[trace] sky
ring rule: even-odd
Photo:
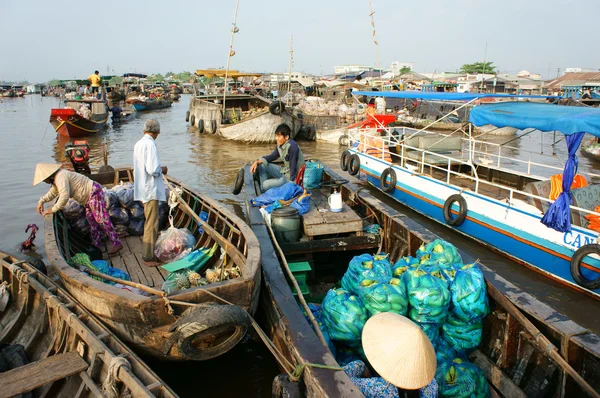
[[[600,54],[593,30],[595,25],[591,19],[600,13],[600,0],[576,0],[569,2],[554,0],[418,0],[372,0],[380,61],[373,41],[368,0],[240,0],[237,21],[239,32],[235,35],[230,68],[250,72],[287,72],[289,65],[290,36],[293,36],[293,70],[317,75],[333,73],[335,65],[360,64],[388,67],[392,61],[413,62],[417,72],[455,71],[466,63],[492,61],[501,73],[514,74],[523,69],[542,74],[542,78],[554,78],[567,67],[600,69]],[[236,0],[145,0],[96,1],[82,0],[0,0],[0,80],[42,82],[54,79],[86,78],[97,69],[103,74],[179,72],[226,67]]]

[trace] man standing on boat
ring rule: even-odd
[[[160,126],[157,120],[150,119],[145,122],[144,129],[144,135],[136,144],[134,148],[133,160],[134,176],[134,200],[143,202],[144,208],[145,222],[142,243],[142,258],[145,266],[154,267],[160,265],[154,254],[155,243],[158,237],[158,215],[159,201],[166,201],[165,185],[162,178],[162,174],[166,174],[168,170],[166,166],[161,166],[158,150],[155,141],[160,133]]]
[[[275,131],[275,137],[277,145],[274,151],[270,154],[259,159],[252,163],[250,170],[253,174],[258,170],[261,189],[263,193],[269,189],[279,187],[290,181],[295,181],[297,175],[299,171],[305,163],[303,154],[296,142],[290,138],[291,130],[287,124],[280,124]],[[278,159],[284,162],[283,166],[278,166],[272,163]]]
[[[93,74],[89,76],[87,80],[90,82],[91,86],[91,92],[94,93],[98,93],[99,91],[100,86],[101,78],[99,75],[99,71],[97,69]]]

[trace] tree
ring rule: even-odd
[[[496,72],[496,68],[493,64],[493,62],[476,62],[472,64],[463,64],[459,72],[472,74],[483,73],[488,73],[492,74]]]
[[[163,75],[159,73],[155,74],[154,74],[147,77],[147,80],[153,82],[163,81],[164,79]]]
[[[408,66],[402,66],[404,67],[400,68],[399,72],[401,75],[407,73],[411,72],[411,68]]]

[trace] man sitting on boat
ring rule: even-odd
[[[159,201],[166,201],[165,185],[162,178],[162,174],[166,174],[168,170],[166,166],[161,166],[158,150],[155,141],[160,133],[160,126],[157,120],[150,119],[145,122],[144,129],[144,135],[136,144],[134,148],[133,160],[134,178],[134,200],[143,202],[144,208],[144,213],[145,217],[144,232],[142,240],[142,258],[145,266],[154,267],[160,265],[154,254],[155,243],[158,237],[159,225],[158,215]]]
[[[290,138],[291,130],[287,124],[280,124],[275,131],[276,147],[272,153],[259,159],[252,163],[250,170],[253,174],[258,170],[261,189],[263,193],[269,189],[279,187],[290,181],[295,181],[298,172],[305,163],[304,157],[301,150],[295,141]],[[271,163],[279,159],[284,162],[282,167]]]
[[[88,77],[88,80],[91,84],[91,92],[94,93],[98,93],[99,91],[100,86],[101,78],[99,75],[99,71],[97,69],[93,74]]]
[[[93,245],[97,247],[101,247],[102,239],[101,229],[107,237],[110,243],[108,254],[114,254],[123,248],[108,214],[105,200],[105,196],[102,186],[98,183],[81,174],[62,169],[60,164],[37,164],[34,177],[33,186],[37,185],[43,181],[52,185],[48,193],[39,199],[37,212],[45,217],[62,210],[71,198],[85,208],[85,214],[90,227],[90,231]],[[44,210],[44,204],[58,198],[52,209]]]

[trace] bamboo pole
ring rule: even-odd
[[[535,337],[534,341],[542,351],[563,368],[580,386],[590,397],[600,398],[600,394],[591,387],[571,366],[559,353],[557,347],[550,342],[529,319],[524,316],[520,311],[507,297],[502,294],[486,279],[487,289],[488,294],[497,302],[527,330],[531,335]]]
[[[236,5],[234,17],[234,21],[232,31],[229,48],[225,77],[224,80],[223,106],[223,118],[225,114],[226,97],[227,91],[227,85],[228,73],[230,65],[231,55],[232,57],[233,47],[232,49],[233,44],[234,36],[237,31],[237,27],[236,24],[239,4],[239,0],[237,0]]]

